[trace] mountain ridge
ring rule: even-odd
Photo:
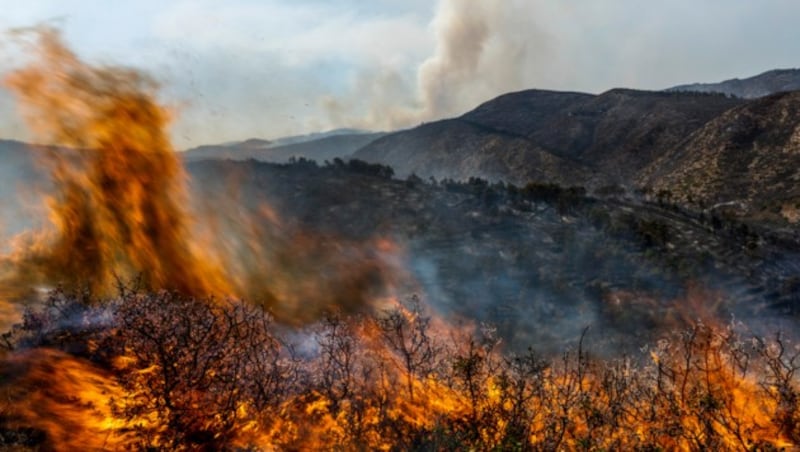
[[[284,162],[293,157],[310,159],[321,161],[347,157],[359,148],[384,135],[380,132],[360,132],[356,133],[311,134],[304,140],[297,137],[290,137],[272,141],[256,139],[251,139],[225,145],[204,145],[181,152],[181,157],[186,161],[193,161],[205,159],[222,159],[243,160],[252,159],[269,162],[279,163]]]
[[[415,128],[389,134],[365,146],[354,153],[354,158],[393,166],[399,175],[414,173],[424,177],[432,176],[465,179],[475,176],[523,184],[532,181],[591,186],[628,183],[659,154],[674,146],[687,135],[724,111],[744,101],[713,94],[654,92],[623,89],[614,89],[598,95],[579,93],[530,90],[507,94],[484,103],[460,117],[423,124]],[[515,164],[502,166],[498,162],[512,162]]]
[[[462,180],[481,178],[523,186],[531,182],[584,187],[591,190],[620,185],[630,192],[636,190],[701,210],[723,205],[728,213],[758,219],[800,222],[800,195],[794,188],[800,177],[793,169],[800,166],[800,127],[797,119],[800,91],[779,93],[749,100],[718,93],[668,90],[650,91],[617,88],[598,94],[531,89],[505,94],[484,102],[461,116],[426,123],[393,133],[367,132],[347,129],[273,140],[252,139],[223,145],[201,147],[179,154],[185,162],[208,159],[258,160],[281,163],[295,156],[318,161],[353,158],[392,167],[400,178],[414,174],[423,178]],[[25,143],[6,141],[5,146],[3,174],[11,185],[22,174],[33,174],[33,161]],[[790,73],[800,70],[774,70],[746,80]]]
[[[794,68],[787,69],[773,69],[754,76],[742,79],[734,78],[715,83],[696,83],[674,86],[666,90],[670,91],[715,92],[748,99],[763,97],[778,92],[800,90],[800,69]]]

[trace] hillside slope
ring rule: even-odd
[[[523,349],[530,344],[540,348],[576,340],[585,325],[592,325],[592,341],[602,347],[637,347],[653,339],[659,328],[680,320],[681,315],[717,317],[796,319],[800,312],[797,294],[800,248],[797,241],[778,242],[767,233],[759,236],[741,229],[736,221],[716,224],[673,208],[618,198],[586,197],[576,193],[521,190],[480,182],[431,184],[420,181],[403,181],[362,173],[357,165],[276,165],[257,162],[203,161],[189,164],[195,198],[209,203],[213,215],[230,200],[230,190],[246,202],[235,208],[259,210],[266,201],[282,219],[273,237],[292,237],[300,231],[315,231],[335,245],[337,239],[363,241],[379,236],[403,247],[403,266],[418,284],[397,289],[419,294],[438,309],[460,317],[494,323],[507,344]],[[721,294],[719,303],[705,301],[698,306],[685,305],[690,288],[698,285]]]
[[[593,186],[617,183],[628,183],[657,157],[673,148],[689,134],[723,112],[744,102],[718,95],[654,92],[616,89],[596,96],[578,93],[530,90],[503,95],[484,104],[456,119],[439,121],[389,135],[366,146],[353,155],[357,158],[372,162],[392,165],[399,174],[416,173],[421,176],[445,176],[460,179],[476,176],[522,183],[537,181]]]
[[[421,177],[450,178],[460,180],[475,176],[521,184],[534,180],[546,180],[572,186],[578,181],[592,180],[594,176],[592,169],[578,161],[563,157],[539,147],[527,137],[459,118],[427,123],[413,129],[388,135],[369,144],[355,153],[354,157],[363,160],[392,166],[400,177],[414,173]]]
[[[800,202],[800,91],[781,93],[755,100],[727,112],[693,133],[685,143],[654,161],[641,177],[640,184],[652,186],[655,191],[669,192],[674,201],[693,204],[701,207],[728,206],[737,214],[757,218],[777,219],[783,217],[793,222],[798,221]]]

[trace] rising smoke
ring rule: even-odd
[[[441,2],[434,22],[437,38],[437,46],[435,54],[423,63],[419,70],[419,85],[424,114],[433,117],[452,113],[458,104],[458,96],[465,86],[476,78],[484,49],[491,32],[489,23],[491,8],[486,8],[489,3],[479,0],[461,1],[449,0]]]
[[[406,77],[397,70],[386,68],[362,72],[355,80],[352,92],[346,99],[327,97],[321,102],[333,123],[371,129],[396,129],[411,126],[421,122],[459,114],[496,95],[529,87],[540,72],[538,63],[545,60],[549,53],[549,36],[534,20],[538,2],[479,0],[440,0],[431,27],[436,42],[434,52],[418,66],[414,76]]]

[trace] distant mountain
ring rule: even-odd
[[[534,182],[586,187],[591,190],[611,185],[636,188],[687,207],[710,210],[720,209],[752,219],[786,220],[800,224],[800,119],[800,91],[776,94],[751,100],[716,93],[615,89],[599,94],[529,90],[502,95],[459,117],[426,123],[414,128],[387,134],[345,129],[273,140],[253,139],[235,143],[199,147],[180,154],[186,162],[211,159],[256,160],[281,163],[297,156],[319,161],[353,158],[392,166],[399,178],[414,174],[423,178],[467,180],[473,177],[510,182],[519,186]],[[18,142],[0,140],[0,176],[5,181],[0,191],[0,202],[21,204],[14,188],[35,173],[32,154],[37,150]],[[748,80],[780,80],[799,71],[771,71]]]
[[[316,132],[308,134],[291,136],[278,138],[272,141],[271,146],[281,146],[313,141],[336,136],[347,135],[363,135],[372,133],[371,131],[351,128],[339,128],[323,132]]]
[[[793,222],[800,222],[800,91],[777,94],[751,101],[724,113],[690,135],[686,141],[655,160],[641,176],[639,184],[651,186],[656,192],[663,191],[675,201],[712,209],[721,208],[752,218],[776,219],[781,216]]]
[[[303,157],[319,161],[330,160],[337,157],[348,157],[359,148],[384,135],[380,133],[371,133],[346,129],[339,129],[338,131],[283,138],[272,141],[253,139],[230,144],[202,146],[185,151],[181,154],[185,161],[193,161],[207,159],[219,159],[242,160],[253,159],[269,162],[284,162],[293,157]]]
[[[761,97],[780,92],[800,90],[800,69],[776,69],[751,77],[743,79],[732,79],[717,83],[697,83],[672,87],[666,91],[702,92],[714,92],[749,99]]]
[[[534,181],[593,186],[616,183],[628,183],[658,156],[673,148],[687,136],[724,111],[741,104],[743,100],[708,94],[655,92],[615,89],[599,95],[533,90],[507,94],[483,104],[459,118],[435,122],[388,135],[367,145],[353,155],[359,159],[393,166],[399,175],[414,173],[424,177],[430,176],[466,179],[472,176],[500,179],[517,184]]]

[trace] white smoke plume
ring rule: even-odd
[[[415,76],[404,76],[400,71],[384,68],[364,72],[355,81],[351,95],[346,99],[328,97],[323,100],[323,104],[333,124],[372,129],[390,130],[414,125],[421,122],[460,114],[501,93],[532,87],[531,82],[537,78],[536,62],[545,58],[548,53],[548,34],[533,20],[538,1],[512,0],[440,0],[431,27],[436,43],[433,53],[418,66]]]
[[[460,88],[472,81],[476,77],[484,47],[490,34],[490,28],[487,3],[481,0],[447,0],[441,2],[434,22],[437,38],[437,46],[435,54],[423,63],[419,70],[419,88],[426,114],[434,116],[452,112],[458,100],[457,96]]]

